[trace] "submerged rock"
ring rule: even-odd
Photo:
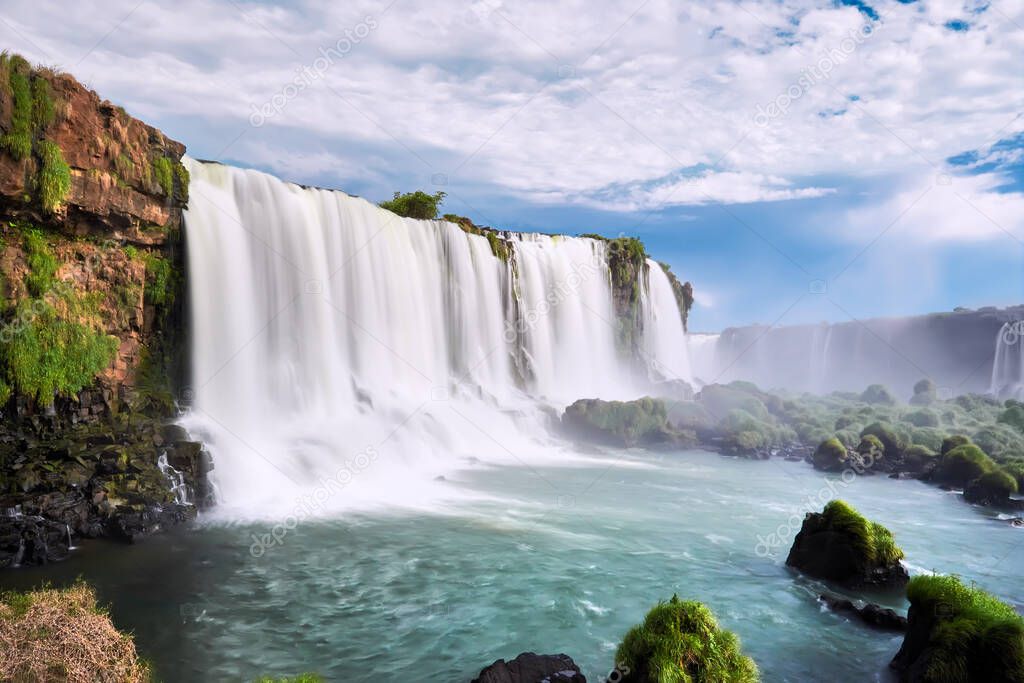
[[[564,654],[550,655],[540,655],[530,652],[519,655],[511,661],[500,659],[482,670],[472,683],[586,683],[586,678],[570,657]]]
[[[869,603],[859,606],[847,599],[823,594],[819,596],[819,600],[834,612],[852,614],[864,623],[880,629],[904,632],[907,627],[907,618],[894,610],[882,607],[873,603]]]
[[[829,503],[821,513],[809,513],[805,518],[801,529],[795,538],[786,563],[809,575],[853,587],[869,585],[880,586],[903,586],[909,579],[908,573],[901,563],[903,552],[895,543],[891,533],[884,527],[866,519],[845,502],[837,500]]]

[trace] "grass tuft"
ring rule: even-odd
[[[60,209],[64,202],[70,189],[71,183],[70,168],[66,162],[59,146],[49,140],[44,140],[39,143],[39,153],[41,160],[41,165],[38,177],[38,187],[41,205],[46,212],[53,213]]]

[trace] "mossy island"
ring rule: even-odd
[[[785,563],[813,577],[825,579],[849,587],[875,586],[880,587],[897,587],[908,583],[908,573],[901,563],[904,553],[895,542],[892,533],[883,526],[867,519],[845,501],[835,500],[828,503],[822,513],[807,513]]]

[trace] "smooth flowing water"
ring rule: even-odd
[[[889,681],[886,665],[899,646],[901,636],[877,631],[823,610],[815,599],[823,586],[784,567],[794,523],[804,514],[810,495],[817,510],[833,491],[894,531],[913,571],[956,572],[1020,608],[1024,603],[1019,568],[1024,560],[1024,532],[942,490],[917,482],[865,476],[847,485],[827,479],[804,463],[738,460],[701,452],[596,454],[572,467],[476,466],[442,483],[461,492],[456,503],[422,513],[403,511],[353,515],[333,520],[302,519],[271,544],[254,541],[275,532],[270,524],[238,524],[207,518],[199,531],[153,539],[132,547],[85,546],[66,563],[0,575],[5,586],[28,586],[44,578],[62,583],[80,575],[97,586],[118,625],[135,632],[139,648],[166,682],[244,681],[259,675],[317,671],[331,681],[469,681],[485,664],[526,650],[570,653],[592,681],[601,681],[612,666],[616,644],[656,601],[676,594],[708,603],[724,626],[737,632],[767,681]],[[873,600],[903,608],[899,596],[874,595]],[[779,533],[790,537],[774,547],[767,539]]]

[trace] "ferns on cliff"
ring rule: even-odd
[[[0,146],[5,150],[15,159],[20,161],[30,156],[32,151],[32,94],[28,75],[14,63],[18,56],[10,58],[7,65],[9,86],[12,97],[12,117],[9,131],[0,137]]]
[[[49,140],[44,140],[39,143],[39,153],[41,161],[37,182],[42,208],[49,213],[55,213],[63,204],[71,187],[71,177],[70,168],[66,162],[59,146]]]
[[[58,267],[58,263],[43,233],[35,228],[28,228],[23,231],[23,247],[26,253],[26,260],[29,270],[25,279],[25,283],[30,295],[34,297],[41,297],[53,288]]]
[[[31,85],[32,101],[32,125],[36,131],[43,131],[53,122],[56,116],[55,106],[52,95],[50,83],[44,78],[37,76],[32,79]]]
[[[146,270],[146,279],[145,298],[148,303],[158,306],[165,306],[171,304],[174,299],[174,271],[170,261],[154,254],[146,253],[143,258]]]
[[[173,171],[170,159],[166,157],[160,157],[153,161],[153,176],[162,191],[168,198],[172,197],[174,185],[173,182]]]

